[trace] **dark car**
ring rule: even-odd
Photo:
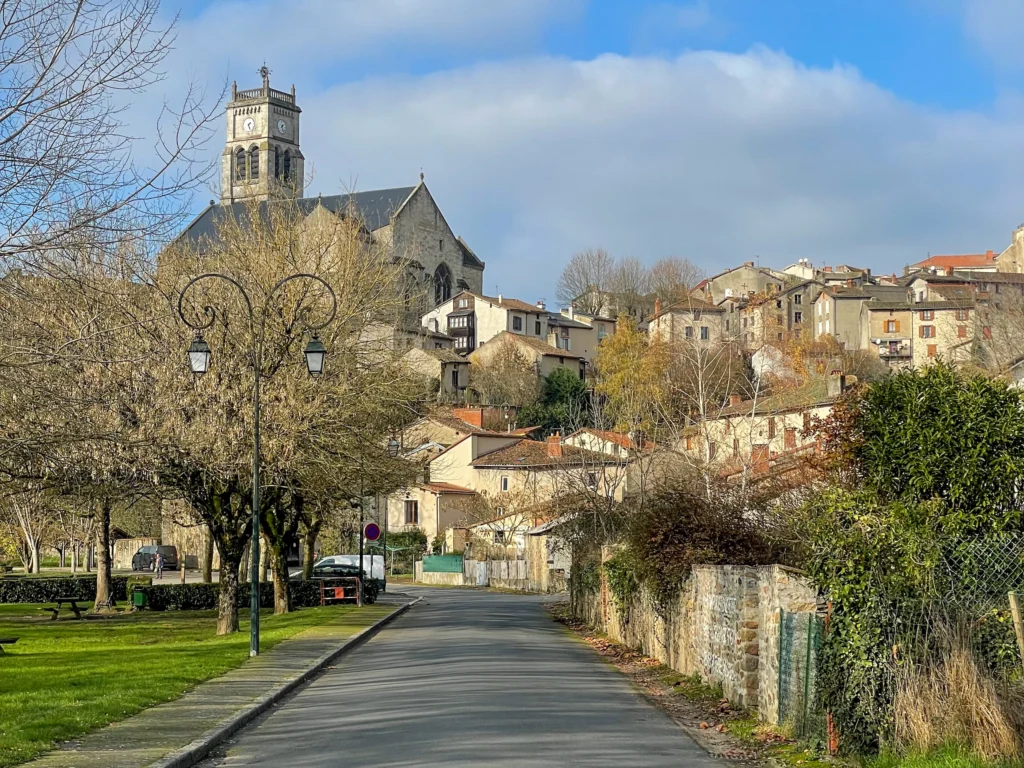
[[[147,545],[139,548],[132,559],[132,571],[140,571],[155,570],[154,561],[157,551],[163,556],[164,560],[163,566],[165,570],[176,570],[178,566],[178,557],[176,547],[168,545]]]
[[[358,565],[352,564],[331,564],[314,565],[312,575],[314,579],[329,579],[343,577],[356,577],[360,576]],[[368,579],[364,581],[363,593],[364,601],[368,604],[373,604],[378,597],[379,589],[376,580]]]

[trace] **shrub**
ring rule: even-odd
[[[0,579],[0,603],[32,603],[51,602],[60,597],[72,597],[85,601],[95,600],[96,591],[96,574],[91,575],[35,578],[8,578]],[[127,599],[129,579],[136,577],[122,577],[116,576],[111,578],[112,594],[115,601],[123,601]]]
[[[186,610],[211,610],[217,608],[219,592],[219,584],[193,583],[140,586],[147,596],[147,608],[158,611],[171,609]],[[318,580],[310,581],[290,581],[288,585],[292,607],[310,607],[320,605],[320,588]],[[260,594],[260,608],[272,608],[274,604],[273,583],[261,583]],[[251,584],[240,584],[238,591],[238,606],[244,608],[250,606],[251,592]]]

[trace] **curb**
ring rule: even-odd
[[[282,699],[312,679],[339,657],[363,644],[391,622],[425,598],[420,596],[344,642],[341,646],[323,655],[302,673],[284,682],[257,699],[250,705],[230,716],[185,746],[148,765],[148,768],[190,768],[206,758],[217,746],[272,707]]]

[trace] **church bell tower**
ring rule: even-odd
[[[226,204],[255,198],[261,200],[284,197],[302,198],[304,189],[304,159],[299,148],[300,110],[296,104],[294,84],[289,93],[272,89],[269,82],[270,70],[264,65],[259,71],[262,77],[262,87],[255,89],[239,91],[235,82],[232,86],[231,100],[226,107],[227,136],[221,162],[221,203]]]

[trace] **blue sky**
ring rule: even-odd
[[[154,110],[157,98],[172,98],[189,76],[215,91],[232,79],[249,88],[258,81],[255,70],[265,58],[279,88],[295,83],[303,110],[302,149],[315,174],[310,193],[414,184],[421,167],[449,222],[487,262],[486,288],[530,300],[553,297],[557,273],[574,250],[598,246],[650,262],[667,255],[685,256],[711,272],[754,257],[779,267],[805,256],[818,263],[852,262],[889,272],[933,253],[1002,249],[1024,216],[1021,174],[1024,151],[1023,55],[1015,37],[1024,24],[1024,1],[1011,0],[689,0],[685,2],[626,2],[622,0],[292,0],[287,7],[272,0],[190,0],[181,7],[178,47],[162,91],[140,101],[136,111]],[[210,160],[219,155],[222,125],[210,142]]]

